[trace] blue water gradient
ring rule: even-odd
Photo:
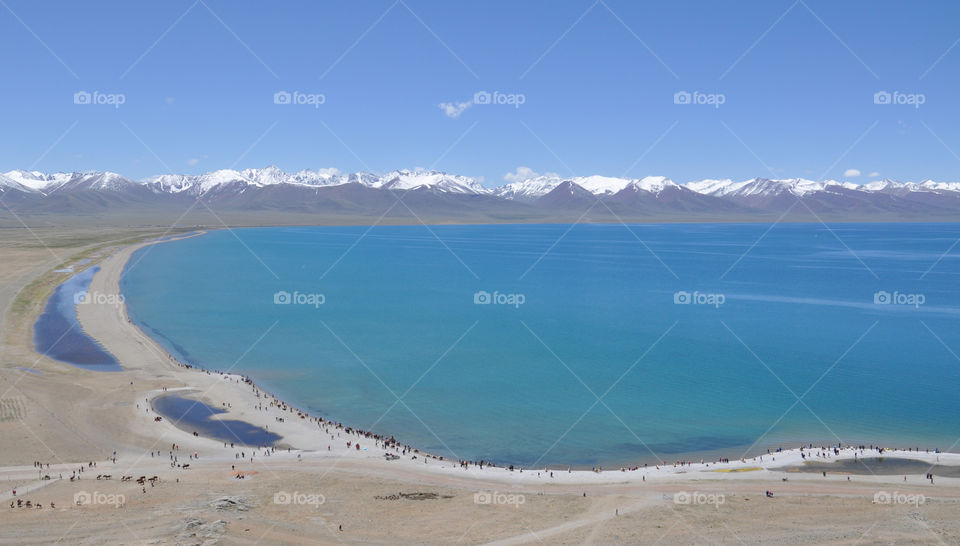
[[[201,367],[243,373],[296,406],[355,427],[397,436],[399,440],[449,457],[526,465],[607,465],[719,454],[732,458],[771,447],[802,442],[886,443],[955,449],[960,435],[960,328],[960,251],[947,252],[960,236],[959,224],[809,224],[535,225],[259,228],[216,232],[140,250],[123,276],[122,286],[132,319],[174,354]],[[478,292],[523,295],[523,305],[474,304]],[[875,293],[923,296],[922,305],[874,304]],[[723,296],[721,305],[676,304],[680,293]],[[276,293],[313,304],[275,304]]]

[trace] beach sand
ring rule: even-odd
[[[113,373],[91,372],[43,358],[32,350],[32,324],[51,289],[67,276],[52,270],[91,254],[101,268],[89,291],[116,295],[124,265],[141,243],[102,244],[142,233],[94,231],[87,234],[40,233],[44,241],[65,237],[53,253],[21,231],[9,230],[0,241],[0,304],[4,305],[0,391],[0,543],[158,543],[162,544],[245,543],[601,543],[960,543],[960,478],[936,478],[933,485],[920,474],[907,477],[786,472],[786,467],[803,464],[799,449],[723,464],[664,465],[632,471],[546,471],[478,468],[409,453],[388,462],[374,439],[356,436],[283,407],[235,374],[206,372],[182,366],[128,320],[123,305],[79,305],[77,313],[84,330],[118,358],[125,370]],[[157,419],[150,401],[166,394],[186,396],[227,411],[217,418],[241,420],[281,435],[291,451],[225,447],[222,441],[193,435],[188,426]],[[886,455],[960,466],[960,455],[890,451]],[[876,452],[847,449],[813,461],[876,456]],[[42,503],[43,509],[10,508],[13,488],[20,499]],[[153,486],[120,479],[158,476]],[[94,504],[75,505],[76,494]],[[83,466],[78,482],[68,479]],[[179,466],[171,466],[172,445]],[[38,471],[33,461],[51,465]]]

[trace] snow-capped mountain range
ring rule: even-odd
[[[400,170],[381,175],[363,172],[344,174],[332,170],[285,172],[273,166],[260,169],[246,169],[241,171],[225,169],[197,175],[172,174],[155,176],[138,181],[131,180],[111,172],[94,172],[45,174],[41,172],[16,170],[0,174],[0,186],[12,186],[11,182],[31,190],[46,194],[68,186],[84,185],[84,189],[121,189],[122,185],[139,184],[158,193],[203,195],[226,185],[241,185],[261,188],[276,185],[285,185],[316,187],[336,186],[351,183],[358,183],[367,187],[397,190],[412,190],[425,189],[443,192],[467,194],[483,194],[491,193],[474,178],[424,170]]]
[[[634,179],[595,175],[580,177],[536,176],[492,188],[484,187],[478,178],[423,169],[399,170],[380,175],[366,172],[342,173],[335,169],[289,172],[270,166],[262,169],[220,170],[197,175],[169,174],[134,181],[114,172],[47,173],[17,170],[0,174],[0,200],[9,205],[21,205],[24,210],[53,211],[67,207],[67,196],[71,207],[93,206],[105,208],[135,204],[152,205],[199,198],[231,208],[281,210],[288,208],[307,211],[371,209],[388,193],[413,195],[438,207],[469,204],[471,210],[503,208],[517,214],[572,209],[602,202],[605,209],[614,214],[652,216],[663,215],[744,215],[782,210],[800,200],[811,210],[830,213],[887,214],[916,217],[930,212],[940,218],[960,212],[960,182],[902,182],[885,179],[862,184],[832,180],[751,178],[747,180],[709,179],[679,184],[661,175]]]
[[[563,182],[569,181],[597,196],[610,196],[630,187],[656,195],[668,188],[684,188],[703,195],[748,197],[789,193],[800,197],[817,192],[834,192],[842,189],[867,193],[960,192],[960,182],[899,182],[887,179],[861,184],[833,180],[781,179],[754,178],[742,181],[727,179],[709,179],[678,184],[666,177],[654,176],[632,179],[596,175],[580,177],[539,176],[489,189],[483,186],[476,178],[429,170],[399,170],[380,175],[365,172],[343,173],[333,170],[285,172],[274,166],[264,168],[239,170],[225,169],[197,175],[160,175],[136,181],[112,172],[45,173],[34,171],[15,170],[0,174],[0,187],[10,187],[27,192],[51,193],[65,188],[93,190],[120,190],[132,184],[139,184],[157,193],[203,195],[223,186],[236,184],[260,188],[275,185],[326,187],[355,183],[372,188],[396,190],[427,190],[445,193],[491,195],[512,200],[534,200],[551,192]]]

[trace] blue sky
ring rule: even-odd
[[[523,166],[542,173],[623,176],[666,175],[679,182],[711,177],[740,179],[756,176],[843,178],[848,169],[860,170],[859,183],[881,176],[902,180],[960,180],[960,27],[960,2],[734,2],[643,3],[627,1],[424,2],[419,0],[355,2],[282,2],[271,4],[222,0],[76,3],[5,0],[0,5],[0,60],[4,69],[0,170],[111,170],[137,178],[155,174],[276,165],[285,170],[334,167],[346,171],[425,167],[483,177],[486,185],[502,184],[505,174]],[[74,94],[82,91],[123,96],[123,105],[74,104]],[[277,91],[323,96],[323,105],[273,103]],[[521,95],[523,104],[473,104],[475,92]],[[703,101],[723,104],[674,104],[674,93],[686,91]],[[923,105],[873,103],[876,92]]]

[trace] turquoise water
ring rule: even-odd
[[[960,329],[960,248],[945,254],[960,236],[960,224],[757,224],[687,225],[545,225],[267,228],[213,232],[194,238],[143,248],[131,260],[121,284],[132,318],[173,353],[201,367],[249,374],[262,386],[302,408],[355,427],[395,435],[400,441],[454,458],[526,465],[610,465],[718,453],[734,458],[748,451],[802,442],[886,443],[948,449],[960,438]],[[504,303],[474,304],[477,291],[497,292]],[[873,303],[878,291],[911,305]],[[301,303],[274,304],[275,294],[283,290]],[[702,303],[675,304],[679,291]]]

